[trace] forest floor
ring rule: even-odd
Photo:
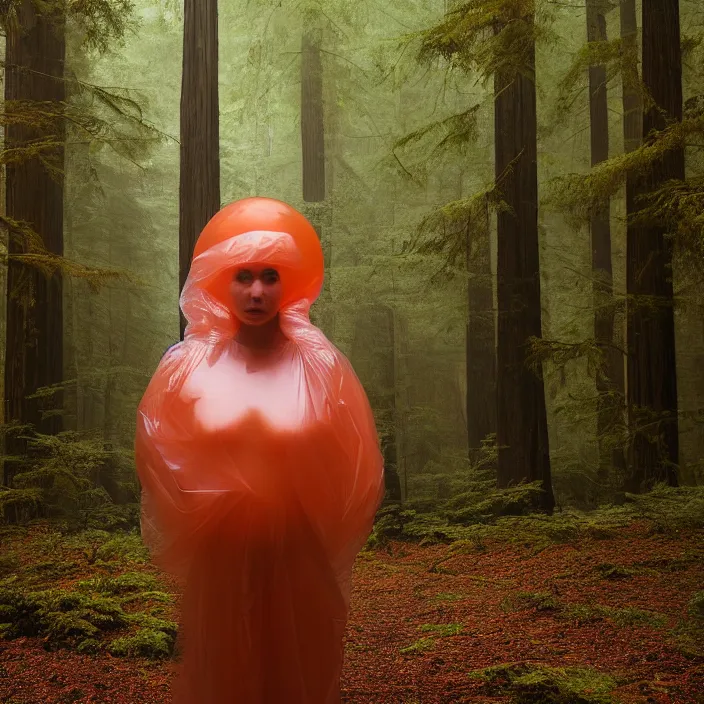
[[[704,703],[704,652],[701,627],[704,609],[704,530],[656,533],[649,524],[636,522],[615,534],[542,545],[486,541],[424,546],[398,541],[361,553],[356,565],[342,685],[345,704],[442,704],[512,702],[523,704],[695,704]],[[96,532],[72,538],[38,529],[3,536],[0,563],[0,682],[0,704],[64,704],[74,702],[162,704],[168,702],[173,660],[158,653],[166,652],[179,605],[175,587],[148,565],[137,537],[114,537]]]

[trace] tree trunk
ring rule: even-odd
[[[661,227],[645,225],[630,226],[628,231],[627,246],[627,284],[630,308],[628,318],[628,403],[632,413],[632,443],[626,489],[633,491],[647,489],[657,482],[666,482],[674,487],[677,483],[677,467],[679,460],[679,441],[672,273],[672,243]],[[668,121],[682,119],[682,70],[678,0],[643,0],[643,82],[657,105],[643,115],[643,139],[655,130],[662,130]],[[659,189],[669,179],[684,180],[685,173],[683,148],[667,153],[653,165],[649,173],[634,180],[633,197],[638,198]]]
[[[301,46],[301,127],[303,199],[307,202],[323,202],[326,197],[325,145],[324,122],[323,75],[321,53],[321,33],[318,29],[312,28],[303,31]]]
[[[622,354],[616,349],[615,322],[610,216],[610,201],[607,200],[600,211],[593,216],[590,223],[591,235],[594,308],[594,337],[604,356],[604,367],[597,372],[596,387],[598,395],[597,406],[597,435],[599,446],[599,477],[602,491],[609,480],[612,466],[616,464],[622,471],[624,466],[622,448],[613,449],[613,442],[608,442],[607,435],[616,433],[622,422],[622,411],[624,396],[624,362]],[[590,67],[589,78],[590,133],[591,137],[591,165],[595,166],[609,158],[609,135],[606,69],[604,65]],[[606,15],[609,6],[602,0],[587,0],[587,37],[589,42],[607,42]]]
[[[638,31],[636,7],[636,0],[621,0],[620,11],[620,31],[624,55],[624,71],[622,75],[623,89],[623,110],[624,146],[626,152],[630,152],[640,147],[643,130],[643,103],[640,88]],[[634,211],[629,207],[629,213]]]
[[[196,240],[206,224],[220,208],[219,115],[218,70],[218,27],[217,0],[185,0],[182,85],[180,116],[181,150],[180,155],[179,226],[179,283],[182,290],[189,271]],[[187,323],[181,314],[181,339]]]
[[[303,211],[315,228],[323,246],[326,274],[323,290],[318,305],[313,312],[313,320],[328,337],[332,337],[334,321],[330,298],[330,285],[329,276],[331,253],[326,203],[327,193],[325,137],[325,109],[322,58],[321,54],[322,32],[318,26],[319,18],[314,15],[309,19],[310,26],[304,29],[301,39],[301,62],[300,66],[301,98],[300,110],[301,114],[302,181],[303,199],[307,205]]]
[[[384,470],[387,501],[398,502],[402,500],[401,483],[397,467],[397,447],[396,426],[397,420],[396,397],[395,318],[393,308],[381,305],[371,305],[360,308],[355,323],[355,331],[351,353],[351,359],[368,396],[375,415],[381,438],[381,448],[384,459]]]
[[[467,434],[470,460],[476,459],[484,441],[489,436],[496,433],[496,350],[494,308],[491,267],[489,214],[487,208],[484,214],[484,221],[479,228],[474,228],[470,236],[468,232],[467,252],[468,286],[468,321],[466,337],[466,377],[467,381],[466,410]]]
[[[542,369],[530,370],[528,363],[530,337],[541,337],[541,312],[537,186],[537,138],[536,93],[533,77],[522,74],[510,78],[499,71],[495,76],[495,169],[498,186],[511,212],[503,209],[498,215],[498,257],[497,261],[498,297],[497,398],[498,484],[503,488],[524,481],[542,481],[543,491],[540,507],[549,512],[555,507],[551,481],[546,408]],[[529,69],[534,70],[534,48]],[[534,21],[531,16],[521,21]]]
[[[30,251],[30,239],[11,228],[9,243],[5,384],[6,421],[33,425],[39,432],[52,433],[61,429],[61,417],[57,413],[43,420],[42,410],[48,404],[27,397],[40,388],[60,383],[63,375],[63,322],[61,273],[56,272],[51,278],[11,257]],[[38,235],[49,252],[63,255],[63,208],[64,126],[59,122],[50,134],[21,124],[10,124],[6,128],[6,148],[21,150],[46,141],[53,142],[55,146],[41,151],[42,161],[31,157],[6,165],[6,216]],[[41,14],[31,0],[23,0],[17,7],[17,21],[9,28],[6,42],[5,101],[50,102],[61,105],[65,100],[64,66],[65,56],[65,29],[63,16],[58,12]],[[26,447],[19,439],[8,438],[6,452],[10,455],[24,454]],[[5,462],[4,485],[11,486],[16,467],[13,462]],[[61,394],[55,394],[51,406],[61,408]]]

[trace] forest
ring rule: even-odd
[[[353,704],[448,704],[464,702],[531,704],[696,704],[704,701],[704,157],[704,5],[695,0],[0,0],[2,79],[0,186],[0,439],[0,704],[166,703],[177,653],[179,586],[152,565],[140,535],[140,489],[134,459],[136,408],[161,358],[185,333],[179,299],[199,232],[222,206],[250,195],[290,202],[314,224],[324,251],[326,279],[311,319],[351,361],[372,405],[384,461],[385,498],[355,568],[342,678],[343,701]]]

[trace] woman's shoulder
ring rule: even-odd
[[[166,348],[162,356],[162,357],[167,355],[169,351],[175,348],[176,346],[180,344],[180,341],[171,344]]]

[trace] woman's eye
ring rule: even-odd
[[[252,278],[251,272],[247,271],[239,271],[236,276],[236,281],[240,283],[247,283],[251,282]]]
[[[265,283],[270,284],[274,284],[279,281],[279,277],[278,272],[272,271],[270,272],[265,272],[263,278]]]

